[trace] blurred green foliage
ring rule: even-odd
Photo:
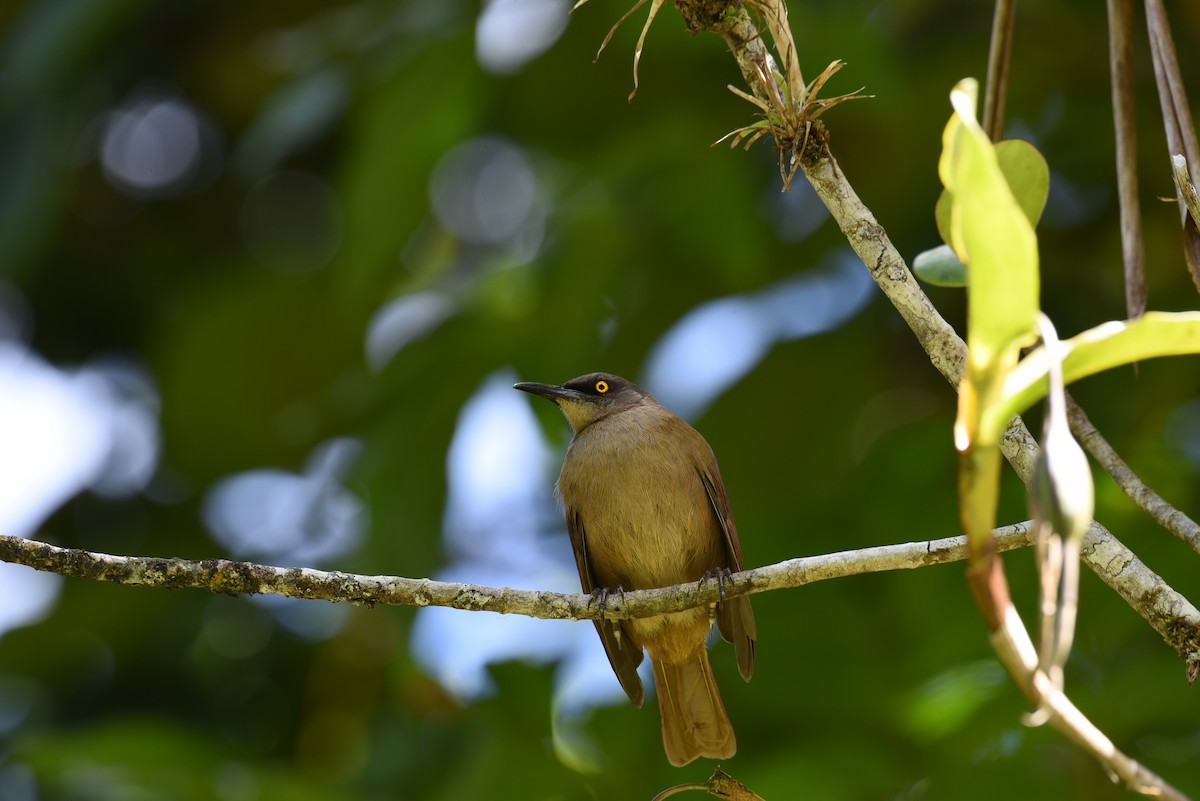
[[[365,445],[349,487],[368,504],[371,526],[361,549],[324,567],[423,577],[444,565],[445,455],[461,405],[493,371],[510,365],[521,378],[556,382],[595,368],[637,377],[655,341],[696,304],[807,272],[845,246],[828,222],[797,242],[780,235],[777,160],[764,144],[747,155],[708,145],[749,120],[747,105],[725,90],[737,69],[715,36],[690,37],[667,8],[649,35],[637,98],[626,103],[639,21],[622,28],[596,64],[591,57],[624,4],[589,2],[548,50],[509,75],[486,71],[477,60],[475,2],[233,3],[44,0],[0,9],[0,276],[24,295],[34,322],[29,346],[59,366],[114,352],[143,363],[162,397],[163,463],[150,493],[116,501],[82,494],[46,522],[41,537],[96,550],[202,558],[226,555],[201,524],[202,493],[222,476],[262,466],[298,470],[318,442],[348,434]],[[67,581],[49,617],[0,638],[0,689],[17,716],[1,720],[0,777],[45,799],[642,799],[671,784],[707,777],[711,765],[667,766],[653,709],[600,707],[585,723],[605,759],[599,774],[577,774],[558,762],[551,747],[551,668],[515,662],[494,667],[495,693],[464,706],[416,667],[408,646],[413,609],[355,609],[330,639],[301,638],[248,600]],[[1115,799],[1125,792],[1054,732],[1022,728],[1023,701],[996,671],[959,565],[851,579],[756,597],[760,655],[753,683],[740,683],[728,647],[712,657],[741,747],[725,768],[766,798]],[[878,299],[838,330],[777,345],[696,422],[719,456],[750,566],[801,555],[958,533],[951,432],[956,400],[889,305]],[[792,21],[806,72],[845,58],[832,93],[865,87],[876,99],[844,105],[825,117],[842,168],[905,255],[936,246],[937,159],[952,85],[985,69],[990,3],[920,0],[903,3],[792,3]],[[1124,313],[1103,10],[1098,4],[1052,0],[1021,6],[1015,48],[1007,134],[1032,139],[1051,166],[1050,202],[1039,226],[1043,305],[1064,336]],[[1115,594],[1086,574],[1068,691],[1117,743],[1192,794],[1200,794],[1200,726],[1181,662]],[[461,241],[430,212],[430,173],[451,147],[484,134],[505,137],[534,161],[546,195],[545,239],[533,258]],[[1185,511],[1200,508],[1199,469],[1172,435],[1179,410],[1199,389],[1197,359],[1159,360],[1085,380],[1073,391],[1096,423],[1148,483]],[[138,198],[109,182],[96,157],[103,115],[150,85],[184,98],[211,126],[211,156],[184,191]],[[337,201],[333,256],[318,266],[271,263],[248,247],[243,216],[248,196],[279,169],[319,177]],[[1152,199],[1172,192],[1146,48],[1136,64],[1150,308],[1193,309],[1197,301],[1179,255],[1177,211]],[[1194,593],[1197,558],[1099,478],[1096,515],[1179,590]],[[389,299],[429,289],[453,299],[453,314],[374,370],[363,356],[369,321]],[[1184,75],[1200,76],[1200,5],[1172,4]],[[1006,556],[1017,602],[1030,609],[1032,555]],[[962,330],[961,291],[930,288],[934,302]],[[1007,476],[999,517],[1024,519],[1024,494]],[[312,235],[314,226],[285,218],[282,239]],[[565,424],[539,409],[548,436],[564,444]]]

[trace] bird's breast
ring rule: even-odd
[[[639,589],[663,586],[697,579],[705,572],[725,563],[723,536],[698,472],[699,460],[713,458],[706,442],[687,424],[661,409],[659,414],[638,409],[613,415],[587,427],[574,439],[564,461],[557,488],[562,504],[579,515],[585,532],[587,557],[598,586]]]

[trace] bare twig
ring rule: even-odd
[[[1012,0],[996,0],[993,22],[987,70],[982,126],[987,136],[994,142],[1003,138],[1004,117],[1011,53],[1016,1]]]
[[[1130,318],[1139,316],[1146,311],[1147,294],[1144,272],[1140,207],[1138,201],[1138,176],[1136,152],[1136,117],[1134,99],[1133,60],[1133,0],[1108,0],[1110,73],[1116,147],[1116,166],[1127,313]]]
[[[1122,491],[1161,526],[1178,537],[1200,553],[1200,526],[1184,513],[1176,509],[1140,480],[1094,426],[1084,411],[1068,394],[1068,414],[1071,430],[1091,456],[1103,467]]]
[[[650,801],[664,801],[669,797],[693,790],[708,792],[708,782],[689,782],[687,783],[672,786],[661,791],[654,796]]]
[[[1169,154],[1183,154],[1191,169],[1200,168],[1200,149],[1176,55],[1174,44],[1165,10],[1161,0],[1146,0],[1145,5],[1152,57]],[[1186,213],[1180,195],[1180,208],[1183,225],[1185,260],[1196,288],[1200,292],[1200,228]]]
[[[591,595],[490,587],[481,585],[389,576],[370,576],[297,567],[286,568],[226,560],[195,561],[173,558],[112,555],[56,546],[38,541],[0,534],[0,560],[66,576],[134,585],[173,589],[202,589],[225,594],[269,594],[371,605],[443,606],[473,611],[488,611],[547,619],[597,619],[600,615]],[[728,597],[793,587],[853,575],[916,568],[963,560],[966,555],[965,537],[951,537],[798,558],[734,574],[724,585],[723,594]],[[603,615],[610,619],[638,618],[697,607],[719,601],[722,591],[717,582],[689,583],[661,589],[633,591],[608,596]],[[1031,524],[1027,521],[996,529],[996,539],[1001,551],[1024,547],[1031,543]]]

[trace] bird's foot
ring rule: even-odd
[[[625,593],[623,586],[618,585],[615,590],[605,587],[597,587],[590,592],[591,599],[588,604],[596,603],[600,619],[603,620],[605,615],[607,605],[607,601],[610,594],[615,594],[619,596],[623,602]]]
[[[715,580],[718,586],[718,593],[719,601],[709,605],[709,626],[713,624],[719,604],[723,604],[725,597],[725,588],[726,582],[732,583],[732,571],[727,567],[722,566],[712,570],[707,570],[698,581],[698,585],[703,585],[706,581]]]
[[[615,624],[605,619],[607,601],[610,594],[618,594],[623,602],[625,592],[622,586],[618,585],[614,591],[606,587],[597,587],[590,592],[591,599],[588,603],[596,602],[599,616],[599,624],[611,632],[616,642],[618,647],[622,647],[622,627],[619,623]]]
[[[722,566],[705,572],[698,581],[698,585],[703,585],[706,581],[714,580],[718,583],[719,602],[724,602],[726,582],[733,583],[732,578],[732,572],[728,567]]]

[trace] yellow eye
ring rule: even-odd
[[[606,393],[609,389],[609,386],[607,382],[603,380],[598,380],[594,386],[597,393],[602,394]]]

